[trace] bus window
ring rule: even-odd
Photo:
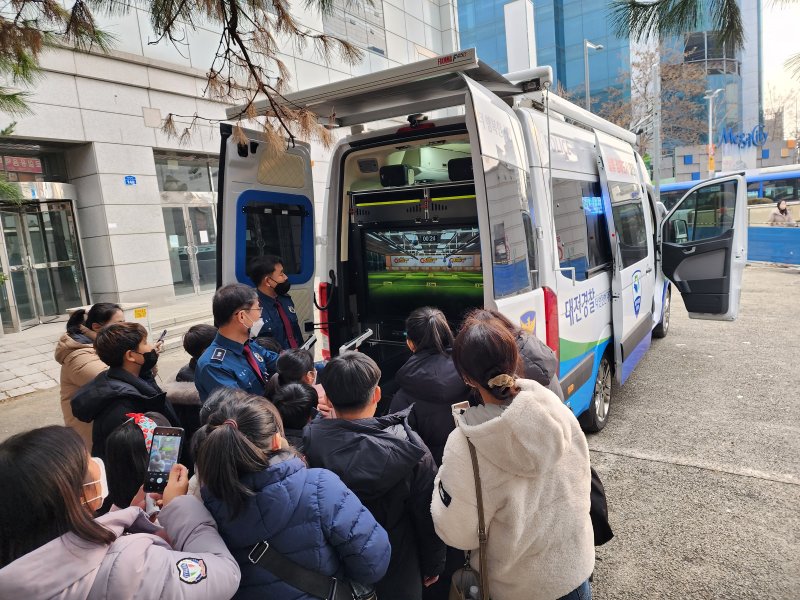
[[[786,179],[776,179],[763,182],[763,196],[773,202],[781,200],[791,201],[800,199],[799,196],[798,184],[799,182],[797,178],[788,178]]]
[[[678,190],[674,191],[666,192],[661,191],[660,196],[661,201],[667,209],[667,210],[671,210],[672,208],[680,199],[687,190]]]

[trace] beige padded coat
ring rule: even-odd
[[[54,355],[55,360],[61,365],[60,384],[60,401],[65,425],[74,429],[81,437],[90,451],[92,447],[92,424],[82,422],[73,415],[70,403],[72,398],[79,388],[93,380],[98,375],[109,367],[98,358],[90,339],[79,334],[75,340],[69,333],[65,333],[57,344]]]
[[[553,392],[533,381],[516,380],[522,390],[499,416],[470,426],[470,411],[481,410],[473,407],[459,417],[459,424],[448,438],[432,499],[432,514],[437,533],[450,546],[466,550],[478,549],[478,525],[476,491],[467,435],[476,448],[482,485],[485,518],[488,535],[488,577],[491,600],[554,600],[571,592],[591,576],[594,566],[594,536],[590,515],[590,468],[587,442],[573,414]],[[478,552],[472,552],[472,566],[479,568]]]

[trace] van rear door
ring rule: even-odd
[[[218,185],[218,241],[217,286],[238,282],[253,285],[246,272],[247,263],[256,256],[280,255],[291,286],[291,294],[302,333],[313,327],[313,279],[315,263],[314,248],[313,183],[309,145],[298,141],[290,148],[270,149],[262,132],[243,130],[249,143],[239,145],[233,135],[233,125],[221,123],[220,171]]]
[[[612,246],[613,260],[612,287],[612,323],[613,329],[616,379],[623,384],[650,346],[653,321],[651,314],[654,282],[654,257],[652,222],[641,182],[635,154],[628,143],[601,132],[595,132],[598,167],[601,179],[604,207]]]
[[[532,270],[536,268],[535,245],[533,237],[534,226],[530,211],[531,189],[521,124],[517,116],[503,100],[480,84],[465,76],[466,89],[466,122],[473,150],[472,158],[478,214],[481,233],[481,249],[484,267],[484,303],[487,308],[496,308],[531,333],[536,333],[536,314],[544,315],[543,291],[534,289],[536,282],[531,280]]]
[[[747,188],[744,176],[737,175],[708,181],[691,188],[670,211],[661,223],[659,234],[663,273],[678,289],[691,319],[734,320],[738,312],[742,278],[747,258]]]

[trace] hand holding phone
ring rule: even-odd
[[[188,470],[185,466],[175,463],[170,470],[168,481],[162,495],[162,508],[165,508],[174,498],[188,494],[189,482]]]
[[[458,426],[458,417],[471,407],[469,401],[463,401],[458,403],[451,405],[451,413],[455,422],[457,428]]]
[[[166,427],[156,427],[154,431],[147,470],[145,477],[144,492],[163,492],[169,479],[173,466],[178,463],[183,439],[184,430],[180,428]]]

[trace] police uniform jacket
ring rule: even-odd
[[[291,325],[293,334],[298,346],[303,344],[304,340],[302,336],[296,311],[292,298],[288,295],[279,295],[274,299],[257,290],[262,309],[261,317],[265,323],[256,337],[272,337],[280,344],[283,349],[291,349],[283,321],[278,311],[277,303],[281,303]]]
[[[244,355],[244,345],[227,338],[218,333],[212,343],[198,360],[195,375],[195,385],[199,393],[200,401],[204,402],[215,389],[222,386],[238,388],[258,396],[264,396],[264,384],[276,370],[277,353],[267,350],[252,341],[247,342],[256,360],[261,368],[261,379],[257,375]]]
[[[240,569],[221,538],[211,515],[195,497],[182,496],[176,498],[158,514],[160,526],[151,523],[141,508],[131,507],[98,517],[96,521],[114,534],[117,539],[108,545],[84,541],[71,532],[56,538],[10,563],[0,570],[0,591],[3,598],[23,598],[33,600],[78,598],[116,600],[136,598],[186,600],[227,600],[235,594],[240,582]],[[155,534],[163,528],[173,542],[173,546]]]

